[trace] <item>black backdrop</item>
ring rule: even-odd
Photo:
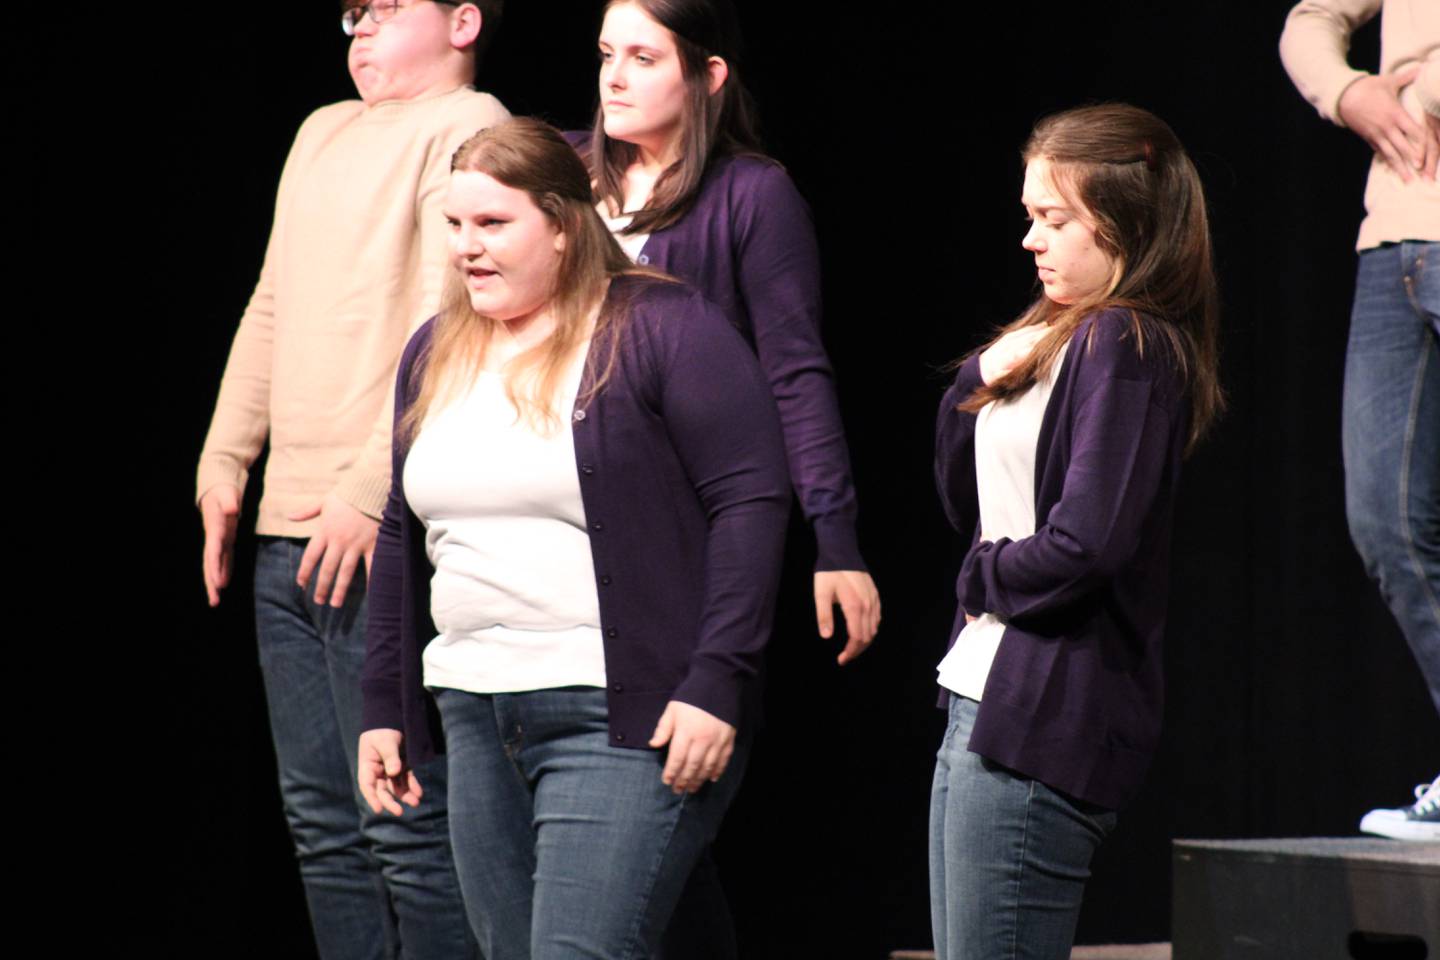
[[[973,4],[900,4],[860,9],[809,0],[740,3],[749,49],[743,72],[760,105],[768,143],[814,206],[825,262],[826,327],[861,495],[861,542],[883,594],[885,619],[873,650],[843,670],[814,632],[807,598],[810,545],[798,526],[770,667],[768,724],[718,848],[747,957],[880,958],[891,948],[929,944],[924,838],[929,776],[944,717],[933,706],[933,668],[944,646],[961,544],[948,533],[931,490],[931,431],[944,365],[1018,310],[1034,292],[1031,259],[1021,248],[1018,147],[1038,116],[1089,100],[1128,100],[1166,117],[1196,158],[1209,191],[1225,305],[1223,375],[1233,406],[1215,436],[1187,466],[1178,518],[1168,649],[1168,716],[1163,748],[1147,786],[1097,860],[1081,924],[1080,941],[1168,939],[1170,838],[1347,834],[1370,805],[1402,803],[1414,782],[1440,771],[1440,726],[1404,643],[1364,575],[1345,534],[1338,443],[1339,392],[1366,152],[1356,137],[1323,123],[1289,86],[1275,51],[1288,0],[999,4],[983,13]],[[313,107],[351,95],[335,4],[190,10],[178,24],[188,38],[131,60],[143,117],[134,134],[158,138],[145,169],[160,210],[145,227],[162,237],[145,361],[148,450],[142,497],[152,532],[132,567],[165,613],[138,657],[126,654],[128,716],[164,746],[165,789],[146,808],[165,807],[165,830],[132,832],[127,850],[166,882],[133,890],[149,903],[136,938],[167,954],[213,956],[216,943],[287,957],[308,951],[303,901],[280,814],[250,623],[248,576],[240,575],[217,612],[205,606],[191,480],[229,343],[260,265],[280,167],[296,127]],[[583,126],[594,107],[596,4],[585,0],[515,0],[480,80],[514,111]],[[1355,62],[1374,66],[1379,32],[1373,24],[1356,37]],[[254,553],[247,536],[238,555],[242,571]]]

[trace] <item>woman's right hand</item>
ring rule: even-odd
[[[1050,328],[1043,324],[1035,324],[1006,333],[980,354],[979,360],[982,379],[988,385],[1007,374],[1030,353],[1037,343],[1049,332]]]
[[[719,780],[732,756],[737,732],[735,727],[702,709],[680,701],[671,700],[667,705],[648,744],[653,748],[669,747],[661,779],[675,794],[696,793],[706,782]]]
[[[370,808],[377,814],[384,810],[398,816],[403,814],[402,802],[412,807],[417,807],[424,792],[413,772],[406,767],[400,750],[404,734],[397,729],[377,728],[363,732],[360,737],[357,767],[359,787]]]

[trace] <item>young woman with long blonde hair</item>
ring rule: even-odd
[[[748,745],[756,676],[772,617],[791,493],[770,391],[750,350],[721,313],[691,288],[634,267],[598,218],[585,166],[559,133],[537,121],[516,119],[481,132],[457,150],[444,208],[451,225],[454,291],[444,311],[416,334],[402,357],[397,387],[393,484],[374,559],[360,768],[362,790],[374,809],[398,811],[423,791],[410,766],[445,748],[452,842],[465,905],[487,960],[582,956],[625,958],[652,956],[677,898],[736,791]]]

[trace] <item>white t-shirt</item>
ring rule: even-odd
[[[506,395],[504,375],[483,371],[464,395],[427,417],[408,455],[402,477],[407,501],[426,527],[426,550],[434,569],[430,611],[439,634],[423,652],[424,685],[484,693],[543,689],[575,685],[604,687],[605,671],[595,575],[579,485],[570,419],[584,363],[583,347],[565,376],[555,408],[562,413],[556,433],[544,437],[516,412]]]
[[[1014,541],[1036,533],[1034,477],[1038,437],[1043,416],[1065,357],[1062,351],[1049,372],[1022,395],[984,405],[977,416],[975,439],[975,460],[982,538],[991,541],[1004,536]],[[963,628],[938,668],[940,685],[953,692],[979,702],[1007,623],[987,611]]]
[[[620,232],[633,221],[633,213],[623,213],[617,217],[611,217],[607,214],[603,201],[600,207],[600,215],[605,224],[627,255],[631,260],[642,264],[648,262],[640,259],[643,248],[650,237],[650,233],[628,235]]]

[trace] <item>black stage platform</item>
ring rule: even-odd
[[[1440,960],[1440,844],[1375,839],[1308,838],[1251,840],[1176,840],[1173,850],[1174,878],[1172,927],[1174,960],[1249,960],[1263,958],[1307,960],[1420,960],[1427,957]]]

